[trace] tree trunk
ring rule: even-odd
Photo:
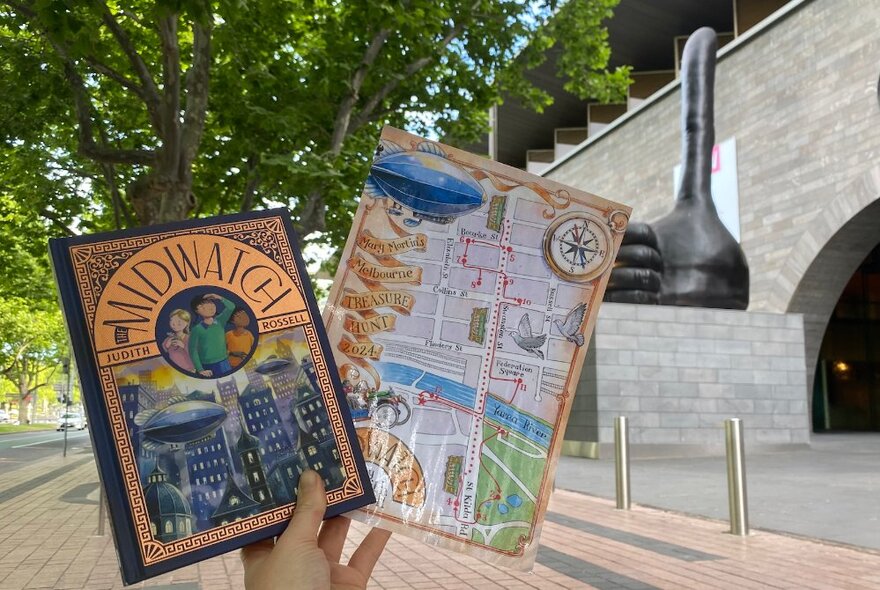
[[[30,424],[29,413],[29,401],[26,397],[22,399],[20,396],[18,406],[18,418],[19,424],[24,425]]]
[[[156,173],[149,173],[135,180],[127,189],[128,198],[133,207],[140,225],[150,225],[172,221],[179,221],[187,218],[195,206],[195,198],[191,190],[191,179],[184,181],[176,181],[165,178]]]
[[[18,378],[19,402],[19,424],[32,424],[30,409],[35,408],[35,404],[28,398],[29,392],[28,381],[26,375],[26,371],[23,370]]]

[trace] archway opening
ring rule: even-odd
[[[831,315],[821,344],[813,387],[813,428],[814,432],[835,431],[880,431],[880,245],[877,245],[868,255],[851,277],[843,291]]]

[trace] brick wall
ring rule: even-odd
[[[613,418],[622,414],[630,419],[630,443],[659,453],[666,444],[681,450],[689,444],[699,451],[723,445],[723,419],[735,417],[743,418],[745,441],[750,447],[801,444],[809,442],[809,422],[804,358],[803,323],[801,315],[679,307],[603,303],[581,377],[565,437],[568,453],[584,455],[582,442],[613,443]]]

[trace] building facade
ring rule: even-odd
[[[229,470],[230,453],[224,428],[221,427],[205,439],[188,443],[183,448],[189,482],[189,489],[193,514],[198,530],[205,530],[213,525],[211,517],[221,501],[220,484],[225,481]],[[214,393],[197,391],[189,394],[188,398],[213,402],[217,401]]]
[[[677,308],[671,311],[604,303],[596,327],[595,344],[577,395],[586,406],[575,406],[567,441],[610,443],[611,415],[633,413],[643,416],[633,431],[646,444],[719,444],[722,415],[743,417],[752,444],[797,444],[809,441],[809,433],[827,430],[880,430],[880,348],[871,336],[880,318],[880,138],[878,79],[880,72],[880,7],[869,0],[792,0],[719,50],[715,87],[715,142],[735,141],[734,157],[720,164],[733,166],[737,185],[739,238],[749,263],[751,290],[747,312]],[[652,222],[670,211],[674,202],[673,172],[679,163],[681,139],[680,84],[673,81],[547,166],[544,176],[632,206],[634,220]],[[665,351],[651,348],[675,334]],[[702,338],[712,349],[689,350]],[[699,431],[714,423],[714,435]]]
[[[258,389],[254,387],[255,379],[241,393],[238,400],[242,418],[248,432],[259,439],[262,461],[267,469],[271,469],[279,458],[293,449],[293,443],[281,419],[275,399],[271,389],[265,383],[261,375],[253,373],[258,376],[262,387]]]

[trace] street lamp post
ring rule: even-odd
[[[61,360],[63,373],[66,377],[66,383],[64,392],[65,416],[62,420],[64,434],[63,453],[63,457],[66,457],[67,451],[67,433],[68,429],[66,425],[67,416],[69,415],[71,403],[70,386],[71,377],[70,370],[70,361],[69,357],[63,357]]]

